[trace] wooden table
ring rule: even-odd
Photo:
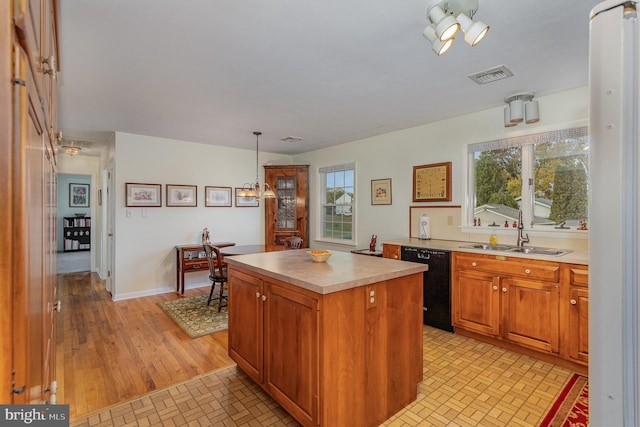
[[[243,255],[261,253],[266,251],[266,245],[255,244],[257,245],[238,245],[223,247],[221,247],[221,255],[226,256]]]
[[[184,295],[184,277],[185,273],[197,272],[210,269],[204,252],[204,248],[202,244],[190,244],[186,245],[175,245],[176,253],[176,291]],[[214,242],[213,245],[220,247],[228,247],[236,245],[232,242]]]

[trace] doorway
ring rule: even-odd
[[[95,240],[93,236],[95,228],[92,216],[92,175],[58,173],[57,210],[57,245],[56,270],[58,274],[77,272],[87,272],[92,270],[92,253]]]

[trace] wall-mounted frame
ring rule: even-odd
[[[69,183],[69,207],[79,207],[86,208],[90,207],[90,184]]]
[[[413,202],[439,202],[452,200],[451,189],[451,162],[438,163],[416,166],[413,167]]]
[[[186,185],[166,184],[166,207],[197,207],[197,185]]]
[[[130,183],[125,183],[126,193],[126,207],[162,207],[162,201],[161,184]]]
[[[371,180],[371,205],[392,205],[392,181],[390,177],[386,179],[379,179]]]
[[[259,205],[259,200],[258,198],[248,197],[239,196],[238,193],[241,189],[242,188],[235,188],[236,207],[258,207]]]
[[[205,186],[205,207],[232,207],[232,188],[230,187],[209,186]]]

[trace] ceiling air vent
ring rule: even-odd
[[[513,76],[513,72],[504,65],[500,65],[489,69],[468,75],[469,78],[479,85],[485,84],[500,80],[511,77]]]
[[[287,136],[289,137],[282,138],[281,141],[293,143],[301,141],[303,138],[291,136]]]

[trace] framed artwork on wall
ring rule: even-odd
[[[86,208],[90,207],[90,198],[89,194],[90,188],[90,184],[69,183],[69,207],[79,207]]]
[[[371,205],[392,205],[392,194],[391,177],[386,179],[381,179],[371,180]]]
[[[171,207],[197,207],[197,185],[181,185],[167,184],[166,187],[166,206]]]
[[[205,186],[205,207],[232,207],[232,187]]]
[[[238,193],[241,189],[242,188],[235,188],[236,207],[258,207],[259,205],[259,199],[257,198],[251,197],[247,197],[239,196]]]
[[[125,183],[126,191],[126,207],[162,207],[161,184]]]
[[[413,167],[413,202],[439,202],[452,200],[451,189],[451,162],[438,163],[416,166]]]

